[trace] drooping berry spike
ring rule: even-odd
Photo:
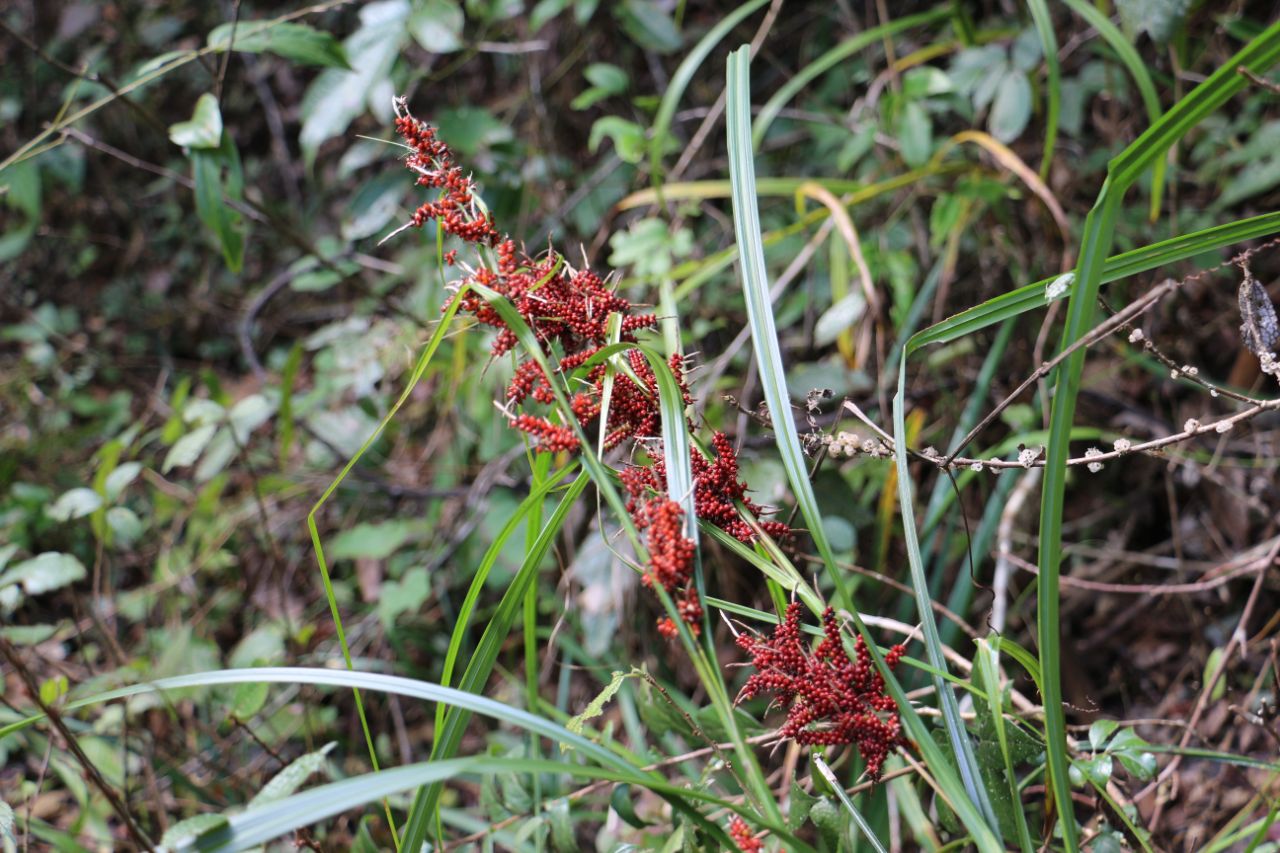
[[[420,205],[405,227],[420,227],[433,220],[452,238],[494,251],[497,262],[468,270],[445,310],[456,300],[458,309],[497,331],[489,352],[495,358],[517,350],[520,339],[482,294],[464,285],[481,285],[508,299],[535,337],[541,356],[557,376],[548,376],[531,353],[522,353],[506,392],[507,405],[523,409],[536,404],[551,409],[545,415],[526,410],[508,414],[511,426],[529,436],[541,452],[578,453],[582,446],[573,422],[586,431],[602,417],[607,370],[605,364],[585,365],[609,342],[609,316],[620,315],[620,341],[636,344],[636,333],[657,326],[655,314],[633,312],[633,305],[607,285],[606,280],[589,269],[575,270],[553,248],[535,259],[517,248],[516,242],[500,231],[478,200],[476,185],[435,130],[411,116],[403,100],[396,100],[396,128],[409,150],[405,165],[417,175],[417,185],[438,191],[435,198]],[[665,473],[660,462],[647,469],[625,468],[620,475],[631,497],[628,507],[638,530],[647,531],[650,560],[643,581],[651,587],[656,582],[673,597],[679,616],[697,632],[704,610],[692,583],[695,544],[683,534],[683,510],[667,496]],[[661,458],[661,420],[657,378],[645,355],[634,348],[625,354],[629,370],[614,374],[605,432],[606,452],[631,441],[644,441],[653,458]],[[738,480],[737,456],[727,437],[718,432],[713,440],[714,460],[693,454],[696,516],[723,529],[745,543],[755,536],[733,503],[740,500],[755,515],[761,510],[746,497],[746,485]],[[555,412],[556,396],[551,382],[563,383],[586,366],[585,375],[576,375],[568,412]],[[682,357],[674,354],[668,363],[687,406],[691,402]],[[761,525],[772,537],[786,536],[786,525],[767,521]],[[679,633],[666,616],[657,625],[665,636]],[[449,266],[457,263],[456,249],[444,255]]]

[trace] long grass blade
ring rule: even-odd
[[[1118,27],[1098,8],[1083,0],[1065,0],[1066,4],[1090,24],[1116,53],[1129,72],[1138,88],[1150,123],[1154,125],[1161,116],[1161,107],[1154,83],[1146,66],[1135,47]],[[1159,217],[1166,165],[1161,156],[1152,160],[1149,165],[1152,170],[1152,185],[1150,217],[1153,222]]]
[[[893,434],[898,477],[898,490],[904,537],[917,609],[929,662],[937,671],[946,672],[947,668],[929,594],[929,587],[920,550],[914,515],[913,488],[907,457],[907,432],[904,413],[905,371],[900,371],[898,389],[893,401]],[[993,833],[1000,839],[999,825],[981,776],[976,757],[953,691],[939,678],[935,676],[934,683],[940,702],[944,725],[966,793],[972,802],[977,804]]]
[[[734,220],[748,318],[761,384],[788,479],[811,536],[835,584],[841,606],[853,611],[853,602],[841,573],[834,569],[834,553],[825,534],[821,514],[810,482],[795,423],[780,350],[760,238],[761,232],[756,198],[754,167],[750,137],[749,66],[749,54],[740,49],[731,55],[729,69],[729,93],[727,109]]]
[[[662,195],[662,161],[664,145],[671,128],[679,101],[698,69],[723,38],[744,19],[765,5],[770,0],[750,0],[723,18],[705,34],[686,55],[671,77],[665,89],[654,119],[650,141],[650,178],[659,199]]]
[[[1203,254],[1228,245],[1280,232],[1280,213],[1269,213],[1179,236],[1108,258],[1101,272],[1101,283],[1105,284]],[[1046,306],[1046,286],[1055,280],[1056,276],[1025,286],[993,298],[953,316],[914,335],[907,344],[907,353],[911,354],[928,345],[951,342],[1002,321]]]
[[[564,477],[576,467],[576,461],[540,481],[514,512],[490,545],[475,571],[463,602],[459,609],[446,654],[440,679],[442,685],[449,687],[461,647],[471,623],[471,617],[492,568],[500,557],[508,541],[525,521],[540,513],[544,501],[561,483]],[[536,548],[537,532],[541,530],[540,524],[535,528],[531,523],[528,528],[533,537],[525,551],[532,551]],[[437,728],[443,724],[443,709],[437,716]]]
[[[1183,99],[1112,161],[1097,202],[1087,218],[1061,348],[1067,349],[1089,332],[1120,203],[1141,172],[1161,159],[1190,128],[1219,107],[1246,83],[1236,69],[1242,66],[1260,74],[1280,59],[1280,21],[1269,27]],[[1057,369],[1041,507],[1037,626],[1050,784],[1066,847],[1071,851],[1079,849],[1068,771],[1065,719],[1060,680],[1059,582],[1062,542],[1062,521],[1065,508],[1066,464],[1070,451],[1069,442],[1086,352],[1080,347]]]
[[[216,835],[201,840],[197,848],[240,850],[346,810],[419,785],[436,786],[463,772],[517,772],[564,773],[629,783],[650,789],[725,842],[728,838],[685,801],[692,799],[735,811],[741,808],[707,793],[668,783],[660,774],[634,766],[616,752],[539,715],[470,692],[398,676],[357,671],[299,667],[266,667],[210,671],[178,676],[112,690],[65,705],[68,712],[142,694],[186,688],[256,683],[303,684],[387,693],[450,705],[467,712],[481,715],[571,746],[599,764],[598,768],[529,759],[472,758],[430,762],[371,773],[357,779],[323,786],[230,819],[231,828],[246,827],[245,834],[235,833],[233,839]],[[748,812],[743,813],[799,850],[814,850],[793,836],[779,822],[760,819]],[[0,739],[46,719],[41,713],[0,729]],[[299,821],[286,826],[280,821]]]
[[[501,600],[463,674],[459,686],[465,692],[478,694],[487,682],[502,646],[523,609],[523,601],[528,589],[535,583],[540,565],[563,524],[568,512],[577,501],[591,478],[584,472],[573,481],[543,528],[533,547],[526,554],[520,569]],[[426,839],[442,789],[438,784],[420,790],[414,799],[405,831],[405,847],[410,850],[419,850]],[[438,729],[432,747],[432,757],[437,760],[451,758],[459,746],[470,718],[465,706],[454,703]]]
[[[812,760],[822,776],[832,788],[862,834],[877,853],[888,853],[877,837],[866,819],[856,807],[831,769],[824,759],[818,755],[814,755]]]
[[[1007,786],[1007,800],[1010,806],[1009,811],[1012,815],[1020,850],[1024,853],[1032,853],[1034,848],[1024,810],[1021,806],[1021,799],[1004,719],[1004,711],[997,652],[984,640],[978,640],[974,663],[974,677],[987,696],[986,712],[994,729],[999,747]]]
[[[586,781],[604,781],[646,788],[662,796],[696,801],[708,807],[737,813],[754,821],[787,845],[786,849],[814,853],[814,849],[776,822],[760,821],[751,812],[704,789],[690,789],[660,779],[618,769],[567,764],[548,760],[480,756],[436,762],[426,762],[364,775],[316,787],[291,796],[229,817],[226,824],[174,849],[181,851],[190,850],[227,852],[245,850],[338,815],[379,798],[387,797],[426,784],[441,784],[459,777],[500,777],[521,774],[553,774]],[[685,814],[723,849],[733,849],[733,843],[724,829],[692,807],[686,807]]]
[[[413,392],[445,337],[461,302],[456,298],[445,311],[413,369],[404,389],[381,421],[352,456],[309,511],[306,522],[344,663],[349,670],[355,669],[316,519],[317,515],[363,456],[395,417]],[[380,769],[377,754],[361,696],[357,690],[353,697],[368,755],[374,770]],[[387,819],[396,838],[396,829],[388,805]]]
[[[1046,0],[1027,0],[1027,4],[1040,39],[1047,72],[1047,78],[1045,91],[1046,105],[1043,153],[1039,173],[1041,178],[1047,180],[1056,144],[1060,117],[1061,73],[1058,57],[1058,45],[1049,8]]]
[[[772,313],[759,224],[750,133],[749,48],[743,47],[730,54],[728,68],[727,128],[736,233],[740,255],[744,289],[757,364],[774,421],[775,438],[797,500],[822,557],[826,571],[833,579],[841,604],[848,611],[855,628],[867,644],[877,669],[884,675],[887,691],[897,704],[906,732],[915,741],[929,770],[981,851],[999,851],[1003,848],[972,800],[892,672],[887,667],[866,625],[852,603],[822,528],[822,521],[808,476],[791,412],[774,319]]]

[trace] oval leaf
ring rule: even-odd
[[[58,589],[85,578],[87,573],[83,564],[73,555],[57,552],[45,552],[15,565],[0,577],[0,587],[21,583],[27,595],[35,595]]]
[[[425,0],[409,18],[408,27],[413,37],[424,50],[435,53],[444,53],[456,51],[464,45],[461,38],[464,22],[464,13],[455,0]]]
[[[897,136],[902,157],[909,166],[916,167],[922,166],[928,159],[932,150],[932,126],[930,118],[922,105],[915,102],[908,102],[903,107],[898,121]]]
[[[114,500],[135,480],[142,470],[141,463],[134,461],[122,463],[107,476],[104,483],[104,491],[108,500]]]
[[[169,129],[169,137],[175,144],[188,148],[217,149],[221,142],[223,124],[217,99],[213,94],[206,93],[198,99],[191,119],[171,125]]]
[[[203,451],[213,437],[217,429],[216,424],[207,424],[196,429],[180,438],[170,449],[162,465],[162,472],[166,473],[174,467],[183,467],[193,464]]]
[[[1026,127],[1031,116],[1032,104],[1032,92],[1030,83],[1024,73],[1018,72],[1006,75],[1000,82],[988,120],[990,132],[1000,141],[1007,144],[1018,138]]]
[[[89,488],[82,487],[69,490],[59,497],[57,501],[46,510],[49,517],[56,521],[66,521],[86,516],[103,506],[103,499],[98,493]]]
[[[814,332],[815,343],[821,347],[833,342],[844,331],[851,328],[863,315],[866,305],[865,295],[860,291],[852,291],[831,306],[817,321]]]
[[[301,23],[288,22],[259,25],[243,22],[237,25],[224,24],[211,31],[208,37],[208,46],[224,51],[229,47],[236,52],[259,53],[268,52],[301,64],[338,68],[349,70],[350,66],[342,45],[330,34]]]

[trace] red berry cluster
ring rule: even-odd
[[[764,511],[748,497],[746,484],[740,480],[737,456],[732,444],[723,432],[715,432],[712,438],[713,460],[696,452],[692,455],[691,462],[694,485],[695,510],[699,519],[715,525],[744,543],[750,543],[756,536],[739,512],[735,503],[740,501],[753,516],[759,517]],[[621,472],[620,477],[630,496],[628,507],[632,511],[651,493],[665,493],[667,489],[665,464],[660,460],[649,466],[632,466]],[[759,525],[771,538],[782,539],[790,536],[790,529],[783,522],[763,521]]]
[[[740,817],[735,815],[731,820],[728,827],[728,832],[731,838],[742,853],[760,853],[764,848],[763,842],[753,834],[749,825]]]
[[[638,529],[647,529],[647,546],[650,557],[650,565],[643,577],[643,583],[647,586],[659,585],[673,597],[678,613],[696,635],[704,612],[696,589],[692,587],[695,552],[695,543],[684,535],[684,512],[679,503],[664,497],[654,497],[645,502],[633,516]],[[659,632],[672,639],[678,634],[677,625],[668,617],[662,617],[658,623]]]
[[[406,162],[408,167],[419,175],[417,185],[442,190],[436,201],[424,203],[412,216],[413,226],[419,227],[429,220],[439,221],[446,232],[467,242],[493,245],[499,237],[490,216],[478,211],[474,194],[474,183],[455,162],[448,146],[437,138],[435,129],[417,121],[405,110],[403,102],[397,101],[396,128],[411,150]]]
[[[418,175],[417,184],[441,191],[438,198],[417,208],[410,223],[414,228],[436,220],[447,234],[496,251],[496,264],[469,271],[463,283],[483,286],[507,298],[534,334],[543,358],[564,379],[585,368],[567,414],[584,430],[601,417],[608,369],[604,362],[587,365],[609,342],[609,315],[620,315],[620,341],[636,343],[635,332],[657,326],[654,314],[632,314],[633,305],[608,287],[600,276],[589,270],[575,270],[553,249],[537,260],[518,250],[514,241],[496,230],[491,216],[479,209],[474,181],[459,168],[449,147],[437,137],[435,129],[418,122],[398,100],[396,127],[410,150],[406,165]],[[674,597],[680,616],[696,630],[702,618],[702,606],[692,586],[694,543],[683,535],[683,512],[666,495],[665,473],[659,463],[647,469],[634,467],[620,473],[631,497],[628,508],[639,530],[647,530],[651,564],[645,575],[646,584],[658,583]],[[605,433],[605,448],[610,451],[628,440],[660,441],[661,425],[657,378],[645,355],[633,348],[624,354],[631,374],[621,370],[613,375]],[[739,500],[757,515],[761,509],[746,498],[746,484],[739,482],[737,457],[726,436],[716,433],[714,461],[693,453],[696,515],[748,543],[754,534],[733,503]],[[511,416],[511,425],[534,438],[539,451],[575,453],[581,448],[573,422],[557,422],[546,416],[524,412]],[[508,404],[554,406],[556,398],[549,376],[528,352],[519,362],[506,393]],[[499,331],[490,350],[495,358],[515,349],[519,338],[489,301],[470,287],[457,296],[458,310]],[[685,383],[685,364],[677,355],[668,362],[687,406],[692,400]],[[762,527],[775,538],[789,532],[780,522],[762,522]],[[669,637],[678,633],[671,619],[662,619],[658,628]],[[456,261],[456,250],[445,255],[450,265]]]
[[[799,622],[800,605],[793,602],[770,639],[744,634],[737,638],[738,645],[751,655],[755,672],[747,681],[738,698],[739,703],[766,692],[774,695],[776,703],[788,708],[788,718],[778,734],[804,745],[831,745],[856,744],[873,779],[878,779],[884,760],[893,749],[906,743],[893,699],[886,694],[882,676],[876,671],[865,643],[859,635],[855,642],[855,660],[850,660],[842,642],[841,631],[833,610],[829,607],[823,615],[824,638],[813,650],[803,638]],[[901,645],[892,647],[885,655],[886,664],[893,669],[905,652]]]

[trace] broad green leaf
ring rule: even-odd
[[[39,684],[39,697],[41,702],[46,705],[54,705],[59,704],[69,691],[69,681],[66,675],[59,675],[49,678]]]
[[[367,558],[381,559],[389,556],[411,539],[418,527],[415,522],[404,520],[393,520],[379,523],[362,523],[338,534],[334,539],[330,549],[330,554],[333,559],[344,559]]]
[[[864,314],[866,306],[866,299],[861,289],[852,291],[835,303],[820,316],[814,328],[814,343],[819,346],[826,346],[835,341],[841,333],[851,328]]]
[[[924,65],[910,69],[903,75],[902,86],[902,96],[908,100],[916,100],[935,95],[945,94],[953,90],[953,84],[946,72],[936,66]]]
[[[1035,28],[1031,26],[1021,31],[1015,39],[1011,49],[1011,58],[1013,66],[1017,69],[1028,74],[1034,71],[1040,63],[1043,56],[1043,44]]]
[[[235,687],[230,705],[230,714],[238,720],[250,720],[262,710],[269,696],[269,686],[265,684],[242,684]]]
[[[1095,751],[1101,750],[1106,743],[1107,739],[1115,730],[1119,726],[1115,720],[1101,719],[1094,722],[1090,727],[1088,733],[1088,737],[1091,748]]]
[[[239,450],[231,430],[226,428],[221,428],[207,445],[193,474],[195,480],[199,483],[205,483],[224,470],[234,459]]]
[[[144,526],[142,521],[136,513],[128,507],[115,506],[108,509],[105,514],[105,522],[115,538],[115,543],[122,547],[129,547],[142,537]]]
[[[252,432],[267,421],[276,410],[276,406],[261,394],[251,394],[236,403],[228,412],[228,421],[234,433],[237,443],[244,444]]]
[[[183,467],[193,465],[209,444],[218,428],[216,424],[206,424],[182,436],[169,450],[161,467],[162,473],[166,473],[174,467]]]
[[[575,0],[538,0],[529,15],[529,21],[530,31],[535,34],[551,20],[560,14],[572,4]]]
[[[1136,779],[1143,781],[1148,781],[1154,778],[1158,765],[1155,756],[1150,753],[1137,753],[1118,752],[1113,754],[1114,758],[1119,761],[1123,768]]]
[[[587,65],[582,74],[589,83],[606,91],[610,94],[621,94],[627,89],[629,78],[627,72],[618,66],[608,63],[598,62]]]
[[[575,97],[571,103],[571,108],[577,110],[586,109],[603,99],[625,92],[630,81],[626,72],[617,66],[607,63],[594,63],[587,66],[584,72],[584,76],[591,86]]]
[[[612,141],[619,156],[628,163],[639,163],[644,157],[646,146],[644,130],[637,124],[617,116],[606,116],[597,120],[593,125],[589,134],[588,147],[593,154],[598,148],[603,139],[608,138]]]
[[[19,224],[9,223],[7,230],[0,237],[0,262],[11,260],[21,254],[33,236],[39,223],[42,204],[42,183],[38,164],[34,158],[13,164],[0,172],[0,204],[24,214]]]
[[[626,34],[641,48],[661,53],[669,53],[679,49],[682,43],[679,31],[674,21],[665,9],[653,0],[623,0],[614,7],[614,12]]]
[[[173,124],[169,129],[169,137],[176,145],[193,149],[217,149],[221,143],[223,131],[223,123],[217,98],[212,93],[205,93],[198,98],[192,116],[189,120]]]
[[[299,140],[306,162],[312,163],[320,144],[344,132],[355,118],[364,112],[373,94],[383,90],[392,66],[409,36],[407,24],[411,9],[408,0],[378,0],[360,8],[360,28],[343,42],[351,70],[332,68],[324,70],[312,83],[304,96],[301,108],[302,124]],[[380,108],[390,110],[389,98],[387,104],[375,104]]]
[[[1032,89],[1026,74],[1019,71],[1013,71],[1003,77],[998,88],[988,119],[988,125],[993,137],[1006,144],[1013,142],[1021,135],[1030,119],[1032,111]]]
[[[231,166],[223,150],[214,151],[192,147],[190,154],[194,173],[196,206],[199,217],[216,237],[228,267],[234,273],[239,273],[243,265],[244,245],[241,216],[229,206],[224,195],[230,195],[230,187],[224,177],[224,168]]]
[[[687,257],[693,250],[692,231],[683,227],[672,233],[668,223],[658,218],[646,218],[633,223],[629,229],[616,231],[610,239],[612,252],[608,259],[610,265],[616,269],[632,267],[637,277],[662,277],[669,273],[677,260]]]
[[[344,69],[351,69],[343,47],[331,34],[298,22],[286,22],[263,24],[252,22],[220,25],[208,34],[208,46],[224,51],[229,47],[234,51],[252,53],[270,53],[302,64]]]
[[[228,659],[228,664],[234,668],[247,668],[255,666],[276,664],[284,659],[285,654],[284,633],[282,628],[275,624],[268,624],[255,629],[238,642]]]
[[[383,584],[376,611],[385,629],[390,630],[399,615],[418,611],[431,595],[430,579],[426,567],[419,566],[408,570],[399,580],[387,580]]]
[[[1107,748],[1113,752],[1128,751],[1144,751],[1149,749],[1151,745],[1131,728],[1124,728],[1115,734]]]
[[[455,0],[423,0],[409,18],[408,27],[412,36],[424,50],[434,53],[447,53],[459,50],[463,46],[462,35],[465,18],[463,11]]]
[[[441,138],[448,140],[451,147],[463,157],[473,158],[495,146],[511,140],[515,137],[510,126],[496,117],[492,111],[479,106],[469,105],[438,110],[433,117]]]
[[[932,150],[932,122],[923,105],[913,100],[902,105],[897,122],[896,135],[904,161],[913,168],[922,166],[928,160]]]
[[[84,579],[88,573],[79,559],[72,555],[58,552],[44,552],[34,557],[16,564],[0,575],[0,588],[11,585],[20,584],[27,595],[36,595],[55,590]]]
[[[383,173],[370,180],[364,181],[352,197],[341,225],[342,239],[353,242],[363,240],[379,232],[394,218],[400,215],[404,198],[411,186],[400,170]],[[295,290],[323,290],[344,278],[337,270],[325,268],[305,274],[292,282],[291,287]]]
[[[89,515],[98,509],[103,505],[103,498],[91,488],[79,487],[70,490],[61,495],[56,502],[46,510],[48,516],[54,520],[63,522]]]
[[[1127,29],[1133,32],[1146,32],[1157,45],[1166,42],[1181,24],[1190,6],[1190,0],[1116,0],[1115,4],[1122,22]]]
[[[141,472],[143,465],[138,462],[132,461],[119,464],[106,478],[104,484],[104,492],[108,501],[115,501],[120,495],[137,477]]]
[[[59,626],[46,624],[38,624],[34,625],[19,625],[0,627],[0,636],[12,643],[21,646],[31,646],[40,644],[50,639],[57,633]]]
[[[213,400],[202,398],[197,398],[189,401],[183,408],[183,422],[193,426],[200,426],[220,423],[224,418],[226,411],[225,407]]]
[[[1210,679],[1216,672],[1220,666],[1225,655],[1225,651],[1221,646],[1213,649],[1206,659],[1201,683],[1208,684]],[[1213,687],[1210,698],[1214,702],[1218,701],[1225,695],[1226,685],[1226,677],[1219,677]]]

